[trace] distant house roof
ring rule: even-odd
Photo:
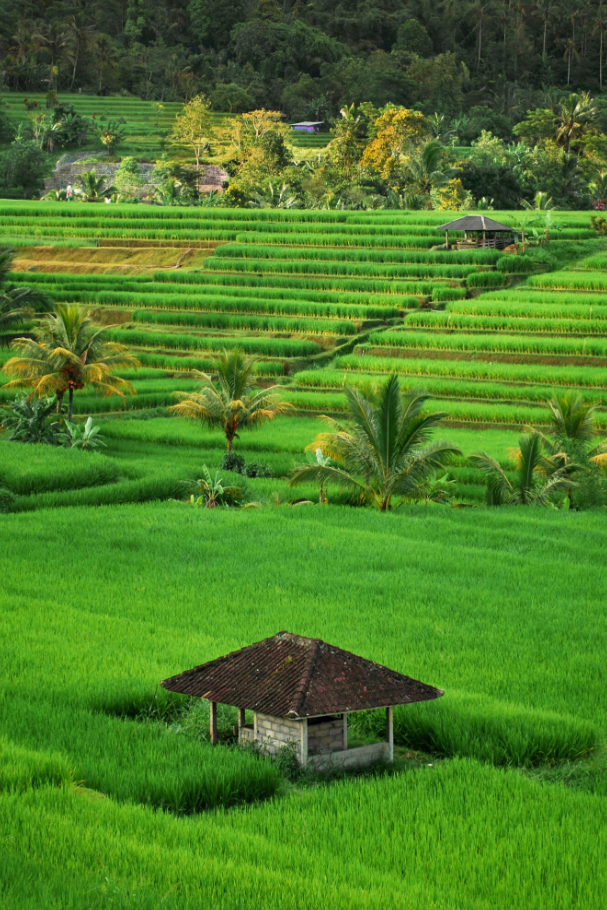
[[[495,221],[483,215],[468,215],[446,224],[439,226],[437,230],[481,231],[498,232],[513,232],[514,228]]]
[[[302,718],[411,703],[438,698],[444,694],[442,690],[423,683],[319,640],[300,636],[283,631],[276,635],[162,681],[161,686],[171,691],[256,711],[279,717]]]
[[[315,127],[323,125],[324,121],[302,121],[304,122],[292,123],[291,126],[294,127]]]

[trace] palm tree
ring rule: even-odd
[[[59,65],[65,60],[71,60],[72,58],[70,39],[69,33],[65,29],[63,23],[54,20],[44,26],[41,32],[41,40],[42,48],[46,53],[49,59],[49,89],[56,89],[59,70]]]
[[[579,59],[579,56],[575,42],[573,38],[569,38],[564,43],[564,58],[567,62],[567,86],[569,86],[571,82],[571,68],[573,59]]]
[[[542,59],[545,60],[547,56],[547,43],[548,25],[551,18],[553,18],[555,10],[554,4],[549,0],[535,0],[533,11],[542,21],[543,31],[542,54]]]
[[[570,390],[561,395],[555,395],[548,403],[551,412],[550,421],[550,431],[555,437],[570,439],[586,443],[592,440],[596,435],[596,416],[597,406],[588,402],[576,391]]]
[[[73,65],[72,72],[72,76],[69,90],[73,92],[78,67],[82,54],[92,48],[100,36],[92,25],[86,25],[77,15],[72,15],[66,24],[68,38],[70,46]]]
[[[439,139],[432,139],[420,146],[411,159],[406,169],[405,178],[408,194],[426,196],[436,187],[444,185],[454,174],[455,170],[445,165],[444,160],[444,148]]]
[[[36,312],[43,312],[49,310],[52,305],[51,298],[34,287],[15,286],[7,283],[8,276],[14,257],[14,252],[7,248],[0,248],[0,330],[12,323],[18,323],[28,318],[32,318]]]
[[[485,453],[471,455],[471,459],[487,477],[486,501],[488,505],[548,505],[555,494],[561,493],[565,494],[575,485],[571,478],[578,466],[571,463],[566,464],[554,457],[545,453],[541,436],[535,432],[530,432],[519,439],[519,449],[514,457],[517,471],[514,481],[509,478],[498,461]]]
[[[352,179],[352,175],[359,167],[364,148],[365,130],[362,117],[356,111],[356,106],[352,104],[343,107],[340,111],[341,118],[336,124],[333,131],[334,137],[328,147],[328,154],[348,181]]]
[[[444,417],[444,413],[421,414],[429,395],[417,393],[405,397],[401,392],[398,377],[394,373],[379,390],[361,390],[350,387],[346,389],[351,427],[328,417],[324,417],[332,432],[320,433],[309,448],[318,449],[335,463],[324,463],[319,459],[314,463],[295,468],[290,479],[291,487],[311,480],[323,484],[333,482],[372,498],[381,512],[391,509],[393,497],[420,497],[425,481],[453,455],[461,453],[457,447],[445,442],[429,443],[431,433]]]
[[[574,459],[589,460],[599,465],[607,464],[607,439],[595,443],[597,432],[596,414],[598,406],[587,401],[575,390],[570,390],[561,395],[555,395],[548,403],[550,411],[550,424],[547,434],[539,433],[545,446],[554,458],[568,464]]]
[[[105,34],[100,34],[94,42],[93,65],[98,74],[98,94],[101,94],[103,87],[104,75],[109,71],[114,71],[118,68],[119,62],[119,55],[116,46],[110,37]]]
[[[557,119],[557,128],[556,139],[558,144],[563,146],[566,152],[570,152],[570,147],[573,141],[581,137],[588,126],[596,117],[598,113],[596,106],[588,93],[573,93],[561,102]]]
[[[547,193],[543,191],[537,191],[534,196],[532,202],[526,200],[522,200],[523,207],[528,210],[534,212],[544,212],[556,209],[553,203],[552,197]]]
[[[288,403],[280,401],[274,392],[278,386],[262,389],[255,388],[256,360],[237,349],[230,352],[224,350],[217,364],[217,385],[206,373],[198,372],[201,382],[200,392],[194,393],[176,393],[181,401],[170,408],[176,415],[200,421],[208,426],[221,427],[226,437],[227,451],[232,451],[234,439],[239,437],[239,431],[244,428],[255,427],[292,409]]]
[[[110,196],[114,191],[114,187],[110,185],[107,178],[103,177],[97,178],[95,168],[90,171],[78,175],[75,181],[75,191],[77,195],[83,197],[86,202],[97,202]]]
[[[604,49],[605,39],[607,35],[607,9],[601,0],[600,0],[599,7],[596,13],[596,17],[593,32],[593,34],[598,34],[599,38],[599,80],[600,88],[603,89],[604,77]]]
[[[98,327],[84,308],[73,305],[56,305],[55,312],[46,316],[34,333],[34,338],[18,338],[10,346],[19,354],[4,365],[4,372],[17,377],[4,388],[30,388],[39,399],[55,393],[57,400],[57,413],[62,414],[64,395],[68,394],[68,422],[73,418],[73,398],[75,390],[89,386],[106,396],[134,394],[135,390],[129,382],[114,375],[115,369],[139,367],[139,362],[123,345],[107,341],[102,335],[113,326]]]

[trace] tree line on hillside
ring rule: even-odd
[[[588,94],[569,93],[551,108],[534,108],[512,127],[507,138],[501,138],[495,112],[483,107],[473,112],[480,132],[467,148],[461,148],[460,125],[437,113],[427,117],[419,110],[392,105],[379,108],[368,102],[343,108],[331,129],[329,145],[320,151],[296,155],[292,142],[293,134],[280,112],[261,109],[234,116],[223,125],[216,124],[209,98],[197,94],[176,117],[167,140],[171,153],[156,161],[150,178],[155,188],[146,193],[139,163],[132,157],[123,158],[112,180],[96,176],[94,168],[78,177],[71,197],[86,201],[151,202],[164,205],[218,205],[238,207],[388,209],[509,209],[530,206],[604,210],[607,205],[607,110]],[[30,196],[38,187],[54,147],[72,148],[94,128],[68,105],[59,102],[44,115],[36,112],[18,127],[11,144],[0,152],[0,196]],[[220,163],[229,175],[224,194],[202,193],[199,189],[203,165],[209,162]],[[114,157],[124,136],[124,126],[110,122],[96,128],[101,141]],[[68,199],[65,187],[51,192],[47,198]],[[4,122],[0,104],[0,134]],[[186,157],[175,159],[177,149]]]
[[[79,0],[49,4],[40,0],[0,0],[0,50],[5,83],[14,90],[37,91],[46,88],[100,93],[126,91],[147,99],[186,100],[202,91],[210,95],[219,109],[240,112],[256,108],[281,109],[294,119],[324,119],[335,116],[343,105],[368,101],[380,106],[390,103],[451,115],[487,102],[505,118],[519,117],[529,108],[546,105],[537,98],[549,86],[602,90],[604,83],[607,6],[603,0],[536,0],[527,4],[506,0],[435,0],[335,0],[170,0]]]

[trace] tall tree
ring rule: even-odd
[[[197,171],[200,170],[201,156],[210,143],[213,133],[213,116],[208,99],[204,95],[199,94],[186,104],[180,114],[175,118],[170,136],[170,140],[176,145],[184,147],[193,153]]]
[[[87,24],[82,17],[73,15],[68,20],[66,26],[73,64],[70,91],[73,91],[79,64],[83,55],[93,47],[99,35],[94,26]]]
[[[594,23],[593,34],[598,35],[599,39],[599,84],[601,89],[603,89],[604,83],[604,51],[605,39],[607,35],[607,8],[602,0],[600,0]]]
[[[105,89],[104,78],[108,73],[117,71],[119,64],[119,52],[117,47],[111,38],[105,34],[100,34],[94,42],[93,65],[98,75],[98,93],[100,93]]]
[[[49,60],[49,88],[52,90],[57,88],[60,65],[71,58],[72,54],[69,33],[61,21],[52,20],[43,27],[41,34],[41,41],[42,47]]]

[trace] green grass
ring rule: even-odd
[[[424,376],[418,377],[407,374],[400,378],[402,389],[409,391],[425,391],[437,398],[451,398],[521,402],[527,402],[545,405],[548,398],[553,394],[553,389],[540,384],[507,385],[499,381],[468,381],[460,377],[439,379]],[[294,383],[310,387],[334,389],[341,388],[346,384],[361,385],[370,381],[381,382],[383,377],[365,371],[351,371],[346,376],[339,370],[303,371],[295,374],[293,378]],[[577,389],[581,397],[592,403],[607,407],[607,388],[605,389]],[[367,369],[374,369],[371,362]],[[370,361],[374,358],[363,358]]]
[[[602,272],[563,271],[559,272],[532,276],[528,280],[529,287],[556,290],[565,290],[578,289],[582,291],[607,291],[607,276]]]
[[[261,354],[292,357],[318,353],[319,349],[315,342],[292,339],[257,338],[244,335],[236,337],[207,337],[151,331],[147,332],[136,329],[110,329],[107,333],[108,338],[130,346],[153,347],[185,350],[198,349],[206,351],[220,351],[227,349],[240,348],[248,354]]]
[[[603,696],[603,653],[607,642],[601,550],[602,515],[519,510],[471,512],[418,507],[384,517],[368,510],[267,508],[250,512],[201,512],[176,504],[69,510],[3,517],[3,628],[2,771],[3,897],[11,909],[124,905],[194,909],[203,901],[236,910],[255,904],[281,909],[408,907],[516,910],[599,906],[603,889],[604,779],[597,775],[586,792],[501,766],[540,767],[582,756],[605,735],[607,720]],[[284,628],[321,637],[446,689],[441,702],[397,711],[395,735],[400,748],[429,750],[425,762],[405,764],[399,774],[284,790],[275,766],[222,746],[213,750],[190,733],[157,723],[127,719],[152,700],[158,679]],[[243,809],[188,815],[207,806],[267,798],[274,792],[276,799]],[[361,719],[358,731],[374,728],[373,716]],[[89,546],[91,519],[95,521],[95,547]],[[236,579],[237,598],[225,598]]]

